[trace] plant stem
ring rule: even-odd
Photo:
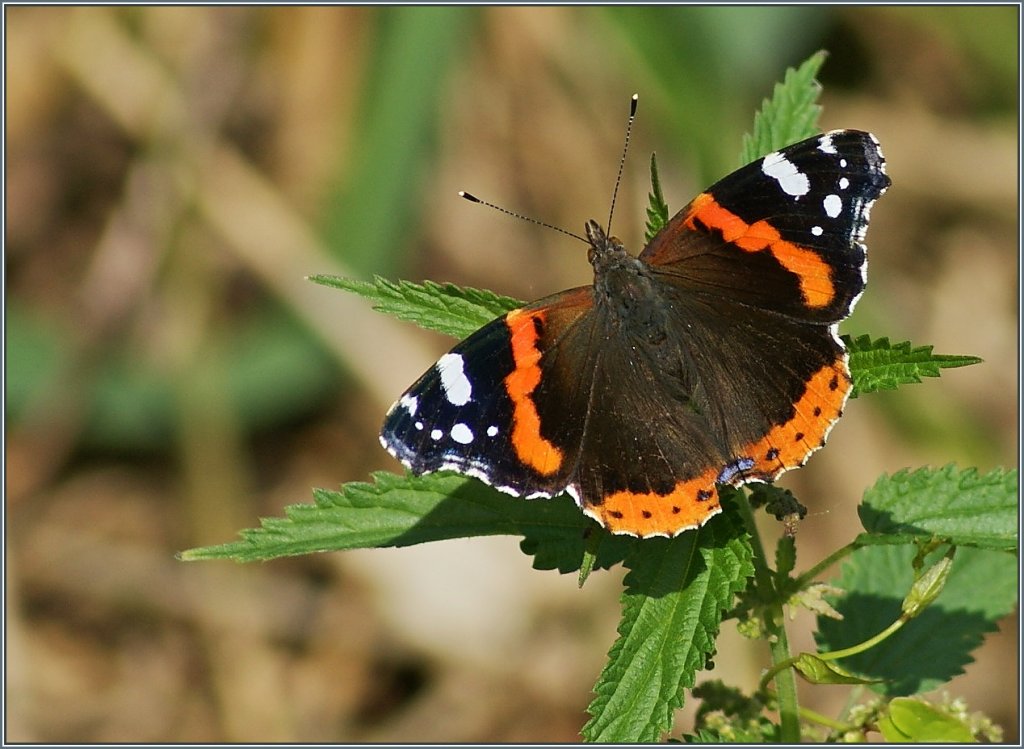
[[[857,726],[837,720],[828,717],[804,707],[799,708],[800,714],[804,719],[818,724],[837,732],[844,733],[848,731],[855,730]]]
[[[900,629],[906,623],[907,619],[905,616],[901,616],[885,629],[872,637],[856,645],[844,649],[818,654],[818,657],[822,660],[834,660],[854,655],[869,649],[890,636]]]
[[[771,668],[764,673],[759,683],[758,690],[763,691],[767,690],[767,686],[775,679],[778,674],[788,669],[792,669],[799,658],[791,656],[781,661],[775,660]]]
[[[796,590],[802,590],[822,572],[846,556],[857,550],[861,545],[855,540],[841,547],[797,578],[795,584]]]
[[[769,601],[763,612],[764,627],[769,636],[770,649],[774,667],[791,659],[781,603],[776,602],[776,592],[772,573],[767,564],[764,549],[751,507],[747,500],[739,503],[744,522],[751,537],[756,586],[759,590],[759,599]],[[798,703],[795,672],[790,668],[776,673],[775,680],[780,720],[780,741],[785,744],[800,743],[799,707]]]
[[[804,719],[831,729],[838,732],[844,732],[857,729],[856,725],[844,721],[830,718],[817,712],[805,707],[799,707],[799,715]],[[764,692],[771,698],[777,699],[777,695],[773,690],[765,689]]]
[[[780,740],[784,743],[796,743],[800,741],[799,709],[795,670],[790,668],[781,671],[774,677],[778,699],[778,708],[780,716]],[[766,625],[770,634],[774,634],[770,647],[774,663],[783,663],[791,658],[787,635],[783,622],[782,606],[772,605],[765,610]],[[775,620],[774,626],[768,619]]]

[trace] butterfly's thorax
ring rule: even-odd
[[[626,329],[633,335],[641,335],[648,343],[658,344],[666,338],[666,320],[663,304],[648,266],[643,262],[628,252],[616,237],[608,237],[596,222],[589,221],[586,226],[587,237],[591,244],[589,258],[595,274],[594,287],[595,306],[604,314],[615,330]]]

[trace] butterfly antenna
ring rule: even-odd
[[[459,196],[471,202],[483,205],[518,219],[523,220],[536,225],[548,228],[582,241],[586,243],[588,240],[581,236],[557,226],[521,214],[483,200],[465,191],[459,191]]]
[[[634,94],[631,99],[630,106],[630,113],[628,118],[623,149],[616,179],[613,191],[607,226],[607,232],[611,236],[611,227],[617,196],[621,181],[629,145],[632,127],[634,122],[638,104],[638,94]]]

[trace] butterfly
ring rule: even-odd
[[[836,331],[866,288],[865,238],[871,207],[890,184],[879,143],[871,133],[839,129],[791,145],[742,167],[705,190],[676,214],[636,257],[594,220],[584,226],[594,284],[550,295],[491,321],[452,348],[422,375],[389,409],[380,436],[382,445],[415,474],[448,470],[479,479],[508,494],[532,499],[568,493],[587,515],[614,533],[665,537],[698,527],[721,510],[717,486],[771,480],[803,463],[823,445],[853,389],[847,353]]]

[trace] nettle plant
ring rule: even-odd
[[[527,502],[511,498],[474,479],[443,472],[421,477],[376,473],[373,483],[349,483],[337,491],[315,490],[315,503],[287,507],[285,518],[262,519],[260,528],[242,531],[240,541],[182,552],[182,559],[255,561],[323,551],[404,546],[448,539],[492,535],[515,535],[536,569],[578,574],[581,587],[589,574],[621,564],[626,568],[619,633],[597,682],[582,737],[590,742],[654,742],[666,737],[688,689],[701,702],[693,732],[681,737],[690,742],[835,740],[942,741],[1000,740],[999,728],[940,690],[971,661],[971,653],[1017,602],[1017,471],[997,469],[985,474],[951,465],[881,475],[864,493],[858,511],[864,530],[824,559],[799,572],[793,528],[803,509],[790,493],[767,483],[719,489],[724,511],[700,528],[673,537],[643,539],[612,535],[583,515],[569,496]],[[522,302],[488,292],[445,284],[355,280],[320,276],[311,280],[371,298],[379,311],[461,339]],[[820,52],[788,74],[755,118],[753,134],[744,139],[742,164],[819,132],[816,74],[825,58]],[[864,336],[845,338],[856,398],[939,375],[940,369],[979,363],[977,357],[934,355],[931,348]],[[765,641],[772,661],[758,684],[741,689],[712,680],[695,687],[698,672],[711,667],[720,625],[735,618],[742,634]],[[843,685],[851,694],[841,715],[828,717],[799,706],[796,678],[814,685]],[[785,627],[787,610],[805,609],[816,617],[817,652],[791,653]],[[755,524],[753,507],[763,505],[786,521],[770,553]],[[669,220],[653,160],[647,241]],[[824,581],[819,578],[840,562],[838,574]]]

